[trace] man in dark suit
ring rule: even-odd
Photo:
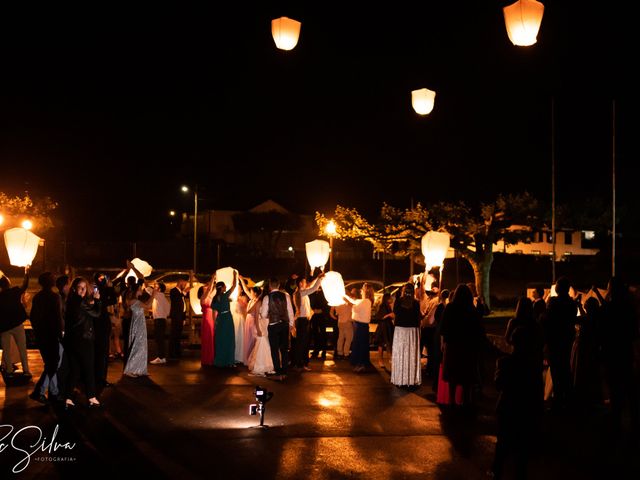
[[[95,370],[95,378],[97,386],[101,388],[113,386],[107,379],[109,347],[112,328],[111,321],[111,317],[118,299],[116,291],[109,280],[106,274],[100,272],[94,275],[95,287],[99,289],[101,312],[100,317],[94,320],[95,342],[94,348]]]
[[[187,305],[188,307],[187,297],[189,288],[188,285],[188,277],[184,276],[179,279],[176,286],[170,290],[170,324],[169,347],[169,358],[179,358],[181,355],[181,347],[180,343],[181,339],[183,325],[187,315]]]
[[[30,319],[32,327],[40,353],[44,363],[44,370],[33,391],[29,397],[41,403],[47,403],[46,393],[48,390],[50,402],[56,400],[59,394],[57,374],[60,354],[59,345],[62,339],[63,322],[60,296],[54,292],[55,278],[51,272],[45,272],[39,276],[38,281],[42,288],[33,298]]]

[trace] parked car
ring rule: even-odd
[[[401,287],[404,286],[406,282],[396,282],[389,285],[374,292],[374,304],[372,310],[372,315],[376,314],[379,308],[382,301],[383,296],[385,293],[389,293],[394,297]]]
[[[166,293],[176,286],[179,278],[183,276],[190,276],[190,272],[178,271],[171,271],[165,272],[154,274],[144,280],[146,284],[153,285],[160,282],[166,284]],[[190,277],[194,285],[197,284],[206,284],[210,279],[210,274],[197,274]]]

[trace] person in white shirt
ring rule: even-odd
[[[321,281],[324,276],[324,271],[309,284],[304,276],[299,277],[296,281],[297,287],[293,294],[295,309],[296,313],[295,328],[296,332],[293,364],[295,369],[299,371],[303,370],[310,371],[309,362],[309,322],[313,313],[310,302],[309,295],[317,291],[321,284]]]
[[[354,372],[362,372],[370,365],[369,346],[369,324],[371,320],[371,313],[374,300],[374,293],[373,289],[369,284],[365,283],[362,288],[361,299],[354,300],[345,295],[343,298],[353,305],[352,312],[352,318],[354,322],[354,335],[352,345],[351,363],[354,365]]]
[[[339,332],[336,351],[336,359],[341,359],[349,357],[350,354],[354,328],[352,320],[352,305],[346,301],[343,305],[332,307],[330,311],[330,315],[333,319],[337,320]],[[351,298],[355,299],[357,291],[354,287],[349,294]]]
[[[277,278],[272,278],[269,282],[270,293],[264,297],[260,312],[261,317],[268,319],[268,334],[274,368],[277,376],[283,381],[286,377],[288,365],[289,335],[295,336],[295,319],[290,296],[286,292],[279,290],[280,282]]]
[[[166,344],[165,337],[167,320],[170,310],[170,304],[165,295],[166,287],[165,283],[157,283],[157,289],[153,290],[152,310],[152,314],[154,321],[154,337],[157,347],[157,357],[149,363],[153,364],[166,364]]]

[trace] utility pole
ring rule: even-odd
[[[193,274],[195,277],[197,270],[197,230],[198,208],[198,186],[196,183],[194,190],[194,229],[193,252]],[[192,284],[193,278],[190,283]]]
[[[615,99],[612,102],[612,276],[616,276],[616,201],[616,127],[616,108]]]
[[[555,284],[556,280],[556,193],[555,150],[555,102],[553,96],[551,99],[551,152],[552,174],[551,184],[552,186],[552,261],[552,284]]]

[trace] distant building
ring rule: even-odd
[[[296,214],[291,212],[277,202],[270,199],[247,210],[205,210],[198,213],[198,234],[200,238],[252,249],[257,252],[263,252],[278,257],[292,257],[295,252],[304,251],[306,242],[313,240],[317,237],[317,228],[313,215]],[[187,235],[193,231],[192,215],[183,223],[182,230],[183,235]]]
[[[596,255],[600,250],[596,248],[595,235],[595,231],[583,230],[579,231],[567,229],[561,229],[557,231],[556,246],[556,260],[563,260],[573,255]],[[494,252],[501,252],[511,254],[538,255],[547,256],[551,256],[553,252],[552,234],[549,228],[537,231],[531,231],[528,239],[514,244],[506,244],[502,241],[497,242],[494,246]],[[525,229],[528,227],[515,226],[511,229]]]

